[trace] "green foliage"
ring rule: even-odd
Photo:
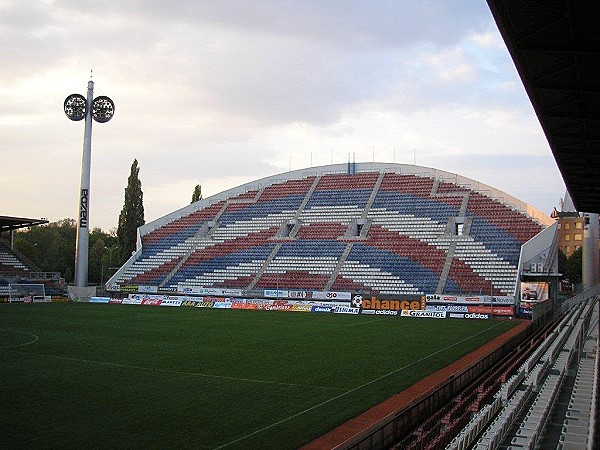
[[[124,263],[136,249],[137,233],[137,228],[145,224],[143,200],[143,194],[139,177],[139,169],[137,159],[135,159],[132,166],[124,196],[124,204],[120,214],[117,231],[117,235],[119,250],[119,263]]]
[[[193,203],[202,199],[201,187],[200,185],[196,185],[193,193],[191,203]]]
[[[572,283],[577,284],[581,283],[582,279],[582,247],[574,251],[566,260],[564,268],[564,276],[572,282]]]
[[[567,257],[563,250],[559,249],[558,252],[558,271],[564,275],[565,268],[567,263]]]
[[[72,219],[64,219],[56,222],[19,230],[14,234],[14,249],[23,255],[36,269],[46,272],[60,272],[66,282],[72,282],[74,277],[74,268],[76,233],[76,222]],[[97,227],[90,232],[89,243],[88,278],[90,283],[101,283],[100,277],[104,274],[104,282],[108,277],[109,271],[109,251],[105,247],[114,247],[116,243],[115,233],[107,234]]]
[[[248,311],[83,304],[4,305],[0,320],[0,377],[8,382],[0,383],[0,431],[5,448],[31,448],[42,442],[45,448],[213,448],[230,443],[227,448],[294,449],[484,344],[519,322],[513,321],[411,319],[390,317]]]

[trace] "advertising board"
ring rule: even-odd
[[[548,294],[549,284],[546,282],[521,282],[520,291],[520,297],[521,301],[531,302],[531,303],[547,301],[549,297]]]
[[[379,310],[371,309],[362,309],[361,308],[360,313],[364,315],[375,315],[394,316],[398,316],[399,314],[400,310],[389,310],[377,309]]]
[[[351,303],[353,307],[359,308],[362,310],[421,310],[425,309],[425,299],[401,300],[388,299],[381,300],[373,296],[369,298],[364,298],[359,295],[355,295],[352,299]]]
[[[330,291],[323,292],[319,291],[312,291],[312,298],[317,300],[340,301],[350,301],[352,297],[350,292]]]
[[[466,313],[468,314],[456,313],[452,313],[452,312],[448,314],[450,318],[472,319],[481,319],[485,320],[490,318],[490,314],[480,314],[476,313],[472,314]]]
[[[451,312],[464,313],[468,312],[468,308],[470,308],[466,305],[452,305],[454,304],[448,305],[442,304],[440,305],[428,304],[426,308],[426,310],[431,311],[446,311]]]
[[[231,309],[244,309],[249,310],[258,308],[258,305],[254,303],[235,302],[231,302]]]
[[[160,306],[167,306],[174,307],[178,307],[182,305],[182,300],[180,299],[166,298],[161,301]]]
[[[475,314],[492,314],[496,316],[514,316],[514,307],[510,306],[487,306],[481,305],[479,306],[473,305],[468,307],[468,313]]]
[[[360,313],[360,308],[354,307],[340,306],[336,306],[333,311],[333,313],[340,314],[351,314],[356,315]]]
[[[438,311],[416,310],[401,310],[401,317],[410,317],[431,318],[442,319],[446,318],[447,312],[445,311]]]
[[[138,288],[138,292],[141,293],[157,293],[158,291],[158,287],[156,286],[149,286],[139,285]]]
[[[426,297],[428,303],[461,304],[514,304],[514,298],[511,296],[492,296],[484,295],[462,296],[437,294],[428,294]]]
[[[142,305],[155,306],[159,306],[163,300],[159,299],[146,298],[142,298]]]

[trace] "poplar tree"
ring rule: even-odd
[[[202,199],[201,187],[200,185],[196,185],[193,192],[191,203],[193,203]]]
[[[117,232],[117,239],[122,262],[126,261],[136,249],[137,233],[138,226],[145,225],[143,201],[143,194],[139,177],[139,169],[137,159],[134,159],[128,181],[124,196],[124,204],[119,217]]]

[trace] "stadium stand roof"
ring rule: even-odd
[[[0,216],[0,232],[3,232],[22,228],[44,224],[49,223],[49,221],[45,219],[39,219],[23,218],[7,216]]]
[[[567,187],[579,212],[600,213],[600,93],[600,2],[572,0],[488,0],[489,6],[514,62],[543,129]]]

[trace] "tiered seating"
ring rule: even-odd
[[[257,282],[256,287],[261,288],[286,287],[300,289],[323,290],[335,268],[345,248],[345,244],[336,241],[323,239],[324,240],[299,240],[282,243],[281,247],[265,272]],[[281,280],[287,280],[290,284],[283,284]]]
[[[9,247],[5,246],[1,241],[0,243],[0,273],[13,276],[27,276],[31,269],[31,268],[18,258],[15,253],[11,251]]]
[[[174,220],[142,236],[143,254],[119,276],[116,281],[122,284],[141,284],[145,283],[159,285],[183,257],[194,247],[196,242],[194,236],[206,222],[213,218],[223,206],[225,202],[219,202],[208,207]]]
[[[223,239],[219,241],[211,240],[203,240],[198,247],[189,257],[169,282],[168,286],[177,287],[179,283],[185,285],[210,286],[225,283],[225,280],[235,280],[241,277],[248,277],[256,274],[274,247],[274,243],[268,243],[269,238],[273,237],[277,231],[275,226],[259,232],[237,238]]]
[[[288,179],[274,178],[258,189],[255,185],[234,195],[164,224],[142,236],[142,251],[135,261],[123,269],[117,281],[124,283],[161,285],[170,288],[192,285],[266,288],[347,290],[391,294],[419,294],[437,292],[441,285],[443,293],[509,295],[514,292],[520,248],[523,243],[542,230],[542,226],[524,214],[467,187],[425,176],[388,171],[381,176],[380,172],[327,173],[324,169],[320,174]],[[459,219],[466,229],[464,235],[456,235],[455,224]]]
[[[515,256],[514,252],[510,252],[510,245],[505,245],[504,247],[496,245],[500,242],[505,242],[509,244],[516,242],[524,243],[543,230],[543,227],[521,213],[516,211],[497,201],[476,192],[471,192],[467,209],[474,218],[474,223],[471,229],[471,233],[479,240],[485,243],[489,243],[490,248],[498,249],[498,253],[504,253],[509,260]],[[518,258],[518,252],[515,257]]]
[[[351,279],[359,281],[371,290],[387,293],[411,294],[429,292],[435,292],[440,275],[446,259],[446,253],[423,241],[388,230],[378,225],[373,225],[369,230],[369,237],[367,241],[355,244],[343,265],[339,275],[333,285],[333,289],[340,289],[338,279]]]

